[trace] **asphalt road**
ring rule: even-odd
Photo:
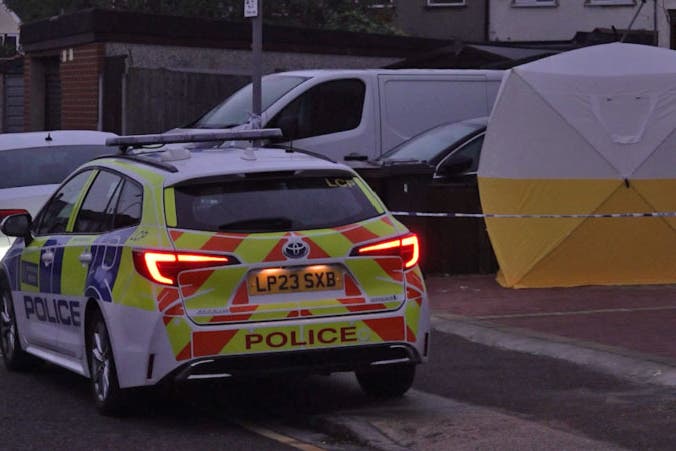
[[[465,402],[497,409],[512,415],[517,415],[551,427],[630,449],[673,450],[676,446],[676,393],[673,389],[649,385],[638,385],[561,360],[493,348],[467,341],[458,337],[436,332],[433,336],[433,359],[419,371],[415,387],[420,390]]]
[[[83,449],[197,449],[264,450],[294,449],[290,446],[313,442],[326,449],[351,450],[359,447],[348,438],[333,438],[312,430],[311,419],[314,414],[359,404],[345,396],[340,387],[324,386],[327,378],[316,378],[309,386],[303,379],[268,380],[231,384],[194,384],[176,391],[136,394],[135,407],[126,418],[109,418],[101,416],[95,411],[87,380],[54,366],[46,365],[28,373],[9,373],[0,365],[0,410],[1,450],[52,449],[78,450]],[[295,444],[290,434],[300,437]]]
[[[0,365],[0,449],[218,449],[265,450],[291,449],[351,451],[365,448],[366,441],[335,426],[348,419],[365,422],[361,430],[377,428],[394,440],[379,444],[382,449],[471,449],[497,446],[506,449],[562,449],[559,443],[568,444],[568,449],[602,449],[596,444],[610,444],[604,449],[673,449],[676,442],[676,393],[668,389],[629,383],[563,361],[486,347],[450,335],[435,333],[432,362],[420,368],[414,390],[400,401],[376,401],[363,395],[351,376],[321,377],[194,385],[172,393],[138,394],[136,407],[127,418],[106,418],[96,414],[85,379],[49,365],[27,374],[9,373]],[[559,434],[558,441],[544,445],[543,439]],[[427,442],[412,440],[415,435],[424,434]],[[437,443],[430,448],[420,443]]]

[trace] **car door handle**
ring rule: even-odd
[[[84,253],[80,254],[79,259],[82,264],[87,264],[91,263],[92,259],[93,259],[92,256],[91,252],[82,252]]]
[[[48,266],[52,264],[54,260],[55,255],[53,251],[48,250],[44,252],[43,252],[41,256],[41,260],[45,266]]]

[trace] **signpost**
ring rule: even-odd
[[[258,1],[256,0],[245,0],[244,5],[244,16],[245,18],[249,18],[258,16]]]
[[[262,4],[263,0],[244,0],[244,14],[245,18],[251,18],[252,24],[252,83],[253,87],[252,104],[252,113],[260,128],[260,116],[262,112],[262,85],[261,81],[262,73]]]

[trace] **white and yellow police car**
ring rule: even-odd
[[[5,365],[10,370],[24,370],[36,357],[89,377],[97,407],[104,414],[120,413],[128,400],[128,388],[150,386],[166,381],[243,377],[287,371],[317,372],[354,371],[363,390],[377,396],[399,396],[412,385],[416,365],[427,359],[430,328],[428,300],[420,268],[418,238],[394,218],[363,180],[349,167],[296,150],[259,147],[255,149],[227,146],[236,139],[262,139],[280,134],[278,129],[128,137],[108,140],[121,149],[120,154],[97,158],[80,167],[64,181],[34,219],[28,214],[10,215],[1,223],[3,233],[17,238],[2,262],[0,276],[0,342]],[[176,142],[217,141],[217,147],[189,150]],[[152,152],[136,150],[152,143],[165,146]]]

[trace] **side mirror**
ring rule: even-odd
[[[32,223],[32,219],[30,214],[26,212],[27,213],[14,214],[6,217],[0,225],[0,229],[5,235],[13,237],[25,237],[29,236]]]
[[[440,167],[439,171],[440,175],[447,176],[451,176],[461,174],[468,171],[472,166],[474,160],[470,157],[464,156],[460,156],[456,158],[452,157],[448,160]]]

